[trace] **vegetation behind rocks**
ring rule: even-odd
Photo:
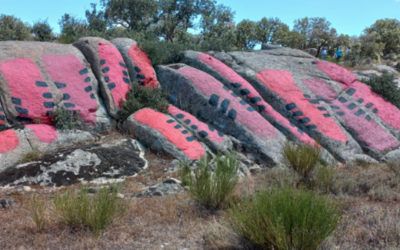
[[[318,57],[323,48],[328,49],[328,56],[333,56],[337,48],[342,47],[343,51],[351,48],[351,53],[343,58],[348,64],[353,66],[373,60],[380,61],[387,58],[392,58],[400,53],[400,21],[396,19],[380,19],[364,30],[363,34],[357,37],[351,37],[345,34],[339,34],[327,19],[322,17],[306,17],[295,20],[292,29],[278,18],[264,17],[257,21],[243,20],[238,23],[234,22],[235,14],[232,9],[213,0],[176,1],[140,0],[102,0],[99,5],[92,4],[90,9],[85,11],[86,18],[82,20],[66,13],[61,17],[59,22],[61,33],[56,36],[47,21],[41,20],[31,25],[24,22],[17,17],[6,15],[0,15],[0,40],[21,40],[56,41],[63,43],[71,43],[84,36],[99,36],[109,39],[117,37],[129,37],[138,41],[153,60],[153,64],[163,64],[176,60],[177,52],[188,49],[205,50],[248,50],[262,44],[279,44],[284,46],[306,50],[315,48],[315,52]],[[183,15],[175,15],[178,11]]]

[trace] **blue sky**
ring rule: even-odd
[[[277,17],[291,26],[294,20],[306,16],[313,17],[317,16],[322,17],[326,17],[339,32],[351,35],[359,35],[366,27],[370,25],[376,20],[382,18],[396,18],[400,19],[400,0],[277,0],[218,0],[218,2],[231,7],[236,13],[236,22],[245,19],[258,20],[263,17]],[[99,0],[0,0],[0,14],[11,14],[16,16],[29,23],[47,19],[52,26],[58,31],[58,22],[61,16],[65,13],[70,13],[78,17],[84,17],[85,10],[89,8],[91,2],[99,2]]]

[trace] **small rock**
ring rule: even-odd
[[[28,186],[23,186],[23,191],[27,192],[31,192],[32,190],[32,188]]]
[[[11,207],[15,204],[15,201],[12,199],[0,199],[0,208],[5,209],[7,209]]]
[[[250,173],[254,175],[260,173],[262,169],[261,168],[259,165],[256,164],[250,167],[249,168]]]
[[[176,184],[181,185],[181,181],[175,178],[171,178],[173,177],[169,178],[163,181],[164,184]]]
[[[118,193],[117,196],[118,198],[123,199],[125,198],[125,195],[120,193]]]
[[[179,193],[180,192],[184,189],[181,185],[180,181],[174,178],[168,178],[161,183],[151,186],[142,191],[133,195],[136,197],[145,197],[162,196]]]

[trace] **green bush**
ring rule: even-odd
[[[400,90],[394,80],[395,79],[394,75],[386,72],[379,76],[374,76],[369,79],[369,80],[365,82],[370,86],[374,92],[380,95],[385,99],[393,104],[399,108],[400,108]]]
[[[173,43],[162,41],[145,41],[140,43],[142,48],[151,59],[153,65],[164,65],[178,62],[181,60],[183,51],[191,49],[195,49],[195,48],[183,43]]]
[[[151,108],[157,110],[161,112],[166,113],[169,105],[162,90],[158,88],[153,88],[135,85],[133,85],[131,90],[128,94],[125,102],[124,102],[122,110],[119,113],[119,120],[124,121],[132,114],[137,111],[143,108]]]
[[[196,201],[208,209],[218,209],[222,208],[226,205],[234,190],[238,181],[237,174],[239,164],[235,154],[229,154],[224,156],[220,155],[215,157],[215,168],[213,171],[209,158],[205,157],[199,161],[197,166],[192,175],[192,172],[187,170],[182,171],[184,174],[181,179],[188,183],[189,191]]]
[[[328,199],[308,191],[299,190],[288,188],[282,189],[274,189],[257,193],[251,198],[246,199],[229,210],[229,217],[235,231],[240,235],[255,245],[264,249],[302,249],[306,250],[317,249],[326,237],[328,237],[334,230],[339,220],[339,213],[336,204]]]
[[[117,188],[101,188],[95,195],[90,196],[87,190],[83,189],[79,190],[79,192],[75,193],[68,191],[63,194],[57,196],[54,200],[55,209],[61,220],[61,222],[71,227],[83,228],[87,228],[96,234],[98,234],[103,230],[119,215],[123,214],[125,206],[122,200],[117,197]]]
[[[287,143],[283,149],[283,153],[284,159],[288,166],[292,169],[301,177],[300,182],[303,184],[309,185],[311,181],[311,175],[317,164],[321,161],[320,157],[321,153],[320,149],[316,146],[306,145],[304,144],[298,145]]]
[[[51,113],[50,117],[53,124],[57,129],[62,130],[67,130],[80,129],[84,127],[84,123],[81,118],[78,111],[75,111],[67,110],[63,108],[57,108]]]

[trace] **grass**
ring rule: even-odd
[[[284,159],[287,165],[293,170],[301,177],[300,184],[304,184],[308,186],[311,184],[311,175],[313,171],[317,165],[321,160],[320,155],[321,157],[321,152],[319,148],[315,146],[305,145],[306,144],[297,145],[288,143],[284,146],[283,153]]]
[[[57,196],[54,200],[55,209],[62,223],[66,224],[72,228],[88,228],[97,235],[107,227],[116,217],[124,213],[124,203],[118,198],[116,188],[101,188],[92,198],[86,189],[81,189],[75,193],[68,191],[63,194]]]
[[[151,108],[166,114],[169,105],[162,90],[158,88],[155,89],[148,87],[133,85],[132,88],[128,94],[125,102],[124,102],[122,110],[119,113],[119,120],[123,122],[131,115],[137,111],[143,108]]]
[[[290,188],[281,188],[257,193],[252,197],[233,207],[230,211],[230,217],[234,230],[240,235],[255,245],[264,249],[317,249],[321,244],[335,229],[339,221],[339,211],[335,203],[327,198],[317,195],[310,191],[298,190]]]
[[[30,202],[29,207],[30,216],[35,225],[37,230],[39,231],[43,230],[46,224],[46,205],[44,200],[38,197],[40,196],[36,195],[35,195],[31,198]]]
[[[212,165],[209,158],[205,157],[198,162],[197,168],[193,171],[193,175],[187,168],[182,172],[181,179],[188,184],[189,191],[193,198],[200,204],[209,209],[213,210],[222,208],[226,206],[233,193],[238,181],[237,172],[238,172],[239,162],[234,154],[229,154],[227,155],[219,155],[215,157],[215,169],[212,169]]]
[[[318,190],[321,192],[325,193],[329,193],[332,191],[335,184],[335,176],[336,172],[334,168],[330,166],[319,165],[314,171],[313,176],[313,185],[314,189]]]
[[[19,164],[27,163],[37,161],[41,159],[42,155],[42,153],[38,150],[34,149],[33,151],[29,152],[23,156],[19,162]]]

